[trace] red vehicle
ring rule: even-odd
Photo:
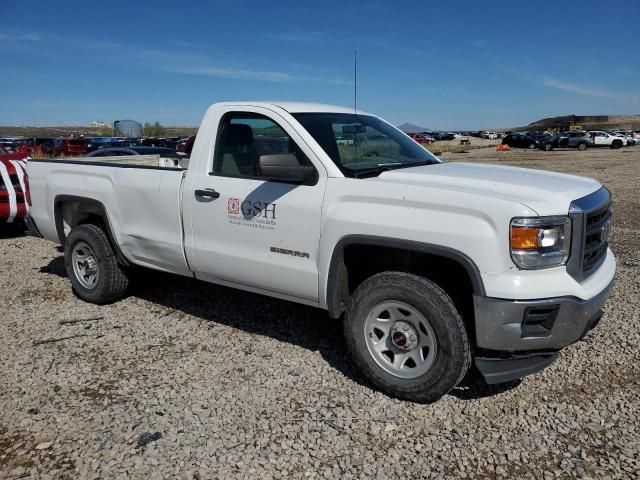
[[[53,140],[53,150],[52,152],[54,156],[84,156],[87,152],[87,147],[85,139],[77,139],[57,138]]]
[[[0,223],[13,223],[17,219],[23,219],[26,215],[29,209],[28,180],[26,173],[26,159],[24,154],[16,153],[7,153],[4,149],[0,148]]]
[[[434,139],[423,134],[416,133],[414,134],[408,134],[409,136],[417,142],[423,144],[429,144],[434,142],[435,140]]]
[[[15,148],[16,153],[23,154],[23,158],[26,156],[30,156],[32,157],[37,156],[40,154],[51,154],[53,146],[51,138],[30,138],[20,142]]]
[[[181,142],[179,142],[176,149],[178,152],[182,152],[186,154],[188,156],[190,156],[193,146],[195,141],[196,135],[192,135],[185,140]]]

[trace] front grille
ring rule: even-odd
[[[611,217],[611,213],[609,205],[604,206],[606,207],[586,215],[585,224],[585,230],[583,254],[582,264],[583,270],[583,274],[587,274],[595,267],[599,264],[606,254],[608,245],[609,229]]]
[[[597,270],[606,256],[607,251],[611,217],[611,198],[607,189],[603,187],[601,189],[591,194],[576,200],[570,205],[570,216],[572,220],[572,241],[570,258],[567,264],[567,270],[576,280],[581,281]]]

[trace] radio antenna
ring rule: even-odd
[[[356,114],[357,110],[357,50],[354,50],[354,114]]]

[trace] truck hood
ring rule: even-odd
[[[541,170],[482,164],[460,163],[441,163],[432,165],[387,171],[376,177],[377,181],[409,184],[435,188],[455,189],[459,191],[483,195],[523,204],[533,210],[539,215],[562,215],[567,213],[570,203],[599,189],[602,185],[593,179]]]

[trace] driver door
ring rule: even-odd
[[[186,194],[190,196],[190,234],[187,240],[187,250],[191,268],[198,278],[245,288],[264,290],[314,303],[318,301],[318,258],[322,205],[326,183],[326,171],[313,152],[284,118],[270,110],[258,107],[246,109],[241,112],[230,111],[222,116],[209,171],[195,174]],[[260,175],[259,156],[294,153],[302,164],[307,162],[315,168],[315,177],[304,184],[285,183],[266,179]]]

